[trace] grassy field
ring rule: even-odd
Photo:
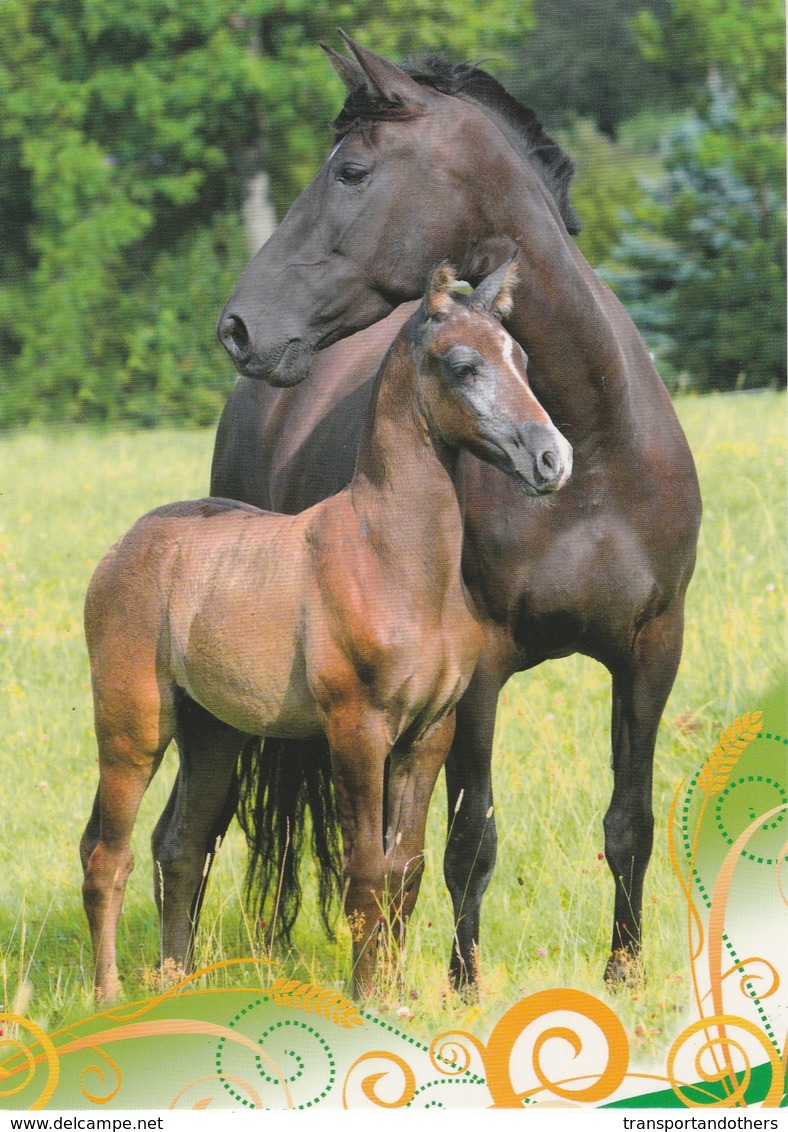
[[[0,438],[0,807],[0,1010],[20,1008],[47,1031],[91,1013],[89,945],[81,907],[78,844],[96,785],[91,702],[81,623],[82,599],[92,568],[113,540],[143,511],[162,502],[205,493],[213,438],[211,432],[24,433]],[[608,748],[609,680],[602,667],[576,656],[515,677],[501,696],[494,767],[501,855],[484,907],[482,996],[477,1004],[460,1004],[446,992],[445,971],[453,925],[440,867],[445,826],[441,785],[430,813],[427,871],[408,946],[404,987],[378,1004],[400,1024],[428,1034],[451,1020],[483,1032],[515,999],[546,986],[574,986],[599,995],[609,938],[613,886],[603,859],[602,821],[611,785]],[[646,885],[647,985],[618,996],[617,1008],[636,1046],[645,1051],[663,1045],[686,1005],[686,943],[680,896],[669,867],[665,836],[666,816],[676,783],[700,765],[722,726],[758,703],[785,657],[785,396],[765,393],[679,400],[678,408],[697,460],[705,505],[699,562],[689,596],[685,657],[661,727],[655,774],[656,849]],[[121,925],[119,960],[129,996],[140,997],[150,985],[158,953],[148,837],[173,781],[174,754],[148,792],[135,832],[136,870],[130,881]],[[240,905],[245,853],[237,831],[228,838],[212,875],[199,941],[199,963],[260,952]],[[350,942],[342,924],[335,944],[324,941],[313,905],[306,904],[291,955],[274,954],[275,972],[342,986],[347,974]],[[263,966],[232,978],[268,979]]]

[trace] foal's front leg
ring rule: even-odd
[[[353,940],[352,954],[353,964],[352,993],[357,999],[368,995],[373,989],[376,954],[381,926],[384,921],[384,893],[386,873],[383,834],[384,770],[389,745],[387,722],[382,714],[350,708],[333,710],[326,723],[326,734],[329,741],[337,806],[343,841],[344,907]]]
[[[386,717],[381,713],[352,710],[336,714],[327,724],[338,809],[343,838],[344,906],[353,941],[353,996],[362,998],[373,990],[377,952],[389,927],[393,928],[395,947],[401,947],[407,922],[416,901],[423,865],[425,829],[429,804],[438,774],[446,758],[454,729],[454,713],[448,714],[414,745],[392,749],[387,802],[387,826],[384,839],[384,767],[390,743]]]
[[[393,963],[399,963],[408,921],[415,907],[424,867],[424,842],[429,805],[438,775],[446,760],[454,732],[455,714],[452,710],[415,743],[405,749],[394,749],[391,754],[387,801],[387,828],[385,840],[389,902],[386,919],[392,935]]]

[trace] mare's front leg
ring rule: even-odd
[[[675,678],[681,652],[683,632],[683,608],[680,603],[643,626],[637,634],[631,651],[610,667],[613,678],[612,723],[612,766],[614,774],[614,787],[610,805],[604,820],[606,860],[615,880],[615,900],[611,952],[605,971],[605,981],[612,986],[631,981],[641,944],[642,899],[644,878],[653,844],[652,779],[654,752],[660,720]]]
[[[192,967],[194,938],[210,869],[218,847],[235,812],[237,801],[235,770],[239,754],[248,736],[221,722],[182,693],[176,705],[176,737],[180,758],[179,772],[169,799],[152,835],[154,886],[160,921],[161,961],[172,960],[177,971],[188,972]]]
[[[505,679],[492,663],[488,654],[484,654],[464,695],[457,706],[454,739],[446,764],[448,815],[448,832],[444,860],[444,876],[452,899],[455,925],[449,972],[453,986],[459,990],[473,986],[477,973],[481,902],[494,868],[497,850],[497,836],[492,807],[491,759],[498,694]]]

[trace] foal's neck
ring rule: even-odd
[[[406,328],[395,341],[375,381],[372,407],[363,431],[354,475],[348,490],[363,531],[380,551],[392,561],[407,558],[410,571],[420,562],[431,575],[440,564],[459,578],[463,517],[455,483],[458,453],[430,432],[423,402],[421,380],[412,355],[412,345]]]

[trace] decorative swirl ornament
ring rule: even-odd
[[[780,979],[779,974],[772,963],[763,957],[751,956],[739,961],[720,976],[720,981],[723,982],[734,974],[738,973],[740,977],[739,986],[740,993],[746,998],[750,997],[747,984],[761,981],[768,977],[769,981],[758,988],[758,997],[762,1000],[768,998],[776,993],[780,986]],[[752,968],[757,965],[761,965],[765,968],[766,974],[762,974]]]
[[[667,1075],[674,1093],[686,1107],[734,1107],[746,1104],[746,1092],[751,1080],[751,1064],[747,1049],[741,1042],[733,1040],[727,1032],[728,1028],[737,1029],[744,1032],[757,1041],[767,1055],[772,1072],[770,1088],[762,1103],[763,1107],[779,1107],[783,1094],[784,1070],[779,1054],[762,1030],[749,1020],[731,1015],[716,1015],[705,1019],[699,1019],[682,1032],[672,1046],[667,1059]],[[720,1097],[710,1091],[701,1092],[698,1086],[683,1085],[676,1077],[676,1061],[683,1047],[696,1035],[702,1033],[705,1039],[695,1053],[694,1070],[700,1080],[708,1084],[722,1086],[724,1094]],[[732,1053],[736,1053],[744,1066],[734,1074],[730,1069]],[[706,1067],[709,1060],[714,1062],[713,1070]]]
[[[348,1071],[343,1088],[343,1107],[347,1109],[354,1106],[348,1098],[348,1087],[355,1069],[361,1064],[371,1061],[382,1061],[388,1064],[388,1068],[361,1078],[360,1087],[363,1095],[376,1106],[386,1109],[398,1109],[407,1106],[413,1098],[416,1091],[416,1078],[412,1069],[404,1059],[391,1051],[378,1050],[368,1052],[357,1058]],[[400,1091],[391,1100],[380,1096],[377,1090],[380,1083],[384,1081],[392,1082],[391,1066],[395,1067],[401,1075]]]
[[[565,1088],[566,1082],[552,1081],[542,1068],[541,1055],[546,1041],[555,1038],[568,1042],[575,1058],[582,1051],[583,1041],[575,1031],[565,1026],[557,1026],[541,1032],[534,1043],[531,1066],[542,1088],[561,1099],[584,1103],[595,1103],[610,1097],[621,1084],[626,1076],[629,1058],[629,1045],[624,1027],[610,1007],[586,992],[568,989],[539,991],[522,1000],[504,1014],[495,1027],[486,1046],[484,1058],[488,1086],[495,1108],[521,1107],[530,1094],[542,1090],[516,1091],[511,1081],[511,1056],[516,1042],[531,1024],[555,1012],[568,1012],[580,1015],[593,1023],[605,1039],[607,1055],[604,1068],[593,1083],[580,1088]]]
[[[317,1025],[307,1019],[286,1017],[274,1020],[268,1000],[261,996],[238,1011],[228,1026],[228,1036],[234,1034],[253,1044],[256,1051],[255,1061],[256,1081],[262,1095],[264,1108],[280,1108],[282,1095],[286,1095],[288,1108],[307,1109],[323,1102],[334,1087],[336,1079],[336,1062],[330,1044]],[[215,1057],[216,1071],[233,1102],[249,1108],[248,1088],[238,1089],[235,1083],[245,1069],[245,1060],[238,1060],[240,1052],[227,1037],[222,1037],[217,1046]],[[256,1035],[252,1040],[250,1030]]]
[[[47,1064],[47,1078],[42,1091],[35,1101],[28,1106],[31,1111],[45,1108],[57,1086],[60,1069],[59,1055],[51,1039],[43,1030],[30,1020],[14,1013],[0,1013],[0,1026],[8,1026],[29,1031],[43,1052],[43,1056],[34,1054],[29,1046],[13,1037],[5,1037],[4,1045],[18,1051],[26,1064],[26,1074],[22,1080],[8,1088],[0,1088],[0,1099],[16,1095],[24,1091],[33,1080],[36,1072],[36,1065],[43,1059]],[[9,1060],[14,1060],[14,1055],[4,1058],[4,1062],[0,1069],[0,1084],[10,1077],[15,1077],[22,1067],[16,1065],[11,1069],[7,1068]]]
[[[93,1105],[106,1104],[116,1096],[122,1086],[122,1073],[116,1061],[98,1047],[93,1047],[92,1052],[95,1052],[99,1059],[107,1063],[115,1075],[115,1085],[107,1092],[97,1093],[93,1092],[85,1085],[85,1077],[90,1074],[96,1074],[101,1085],[105,1084],[105,1072],[101,1064],[96,1064],[85,1067],[80,1073],[80,1087],[83,1094]]]
[[[429,1048],[429,1055],[432,1066],[441,1073],[447,1076],[456,1076],[470,1071],[472,1060],[471,1048],[480,1057],[483,1065],[485,1056],[485,1047],[474,1035],[465,1031],[447,1031],[436,1036],[432,1041]]]

